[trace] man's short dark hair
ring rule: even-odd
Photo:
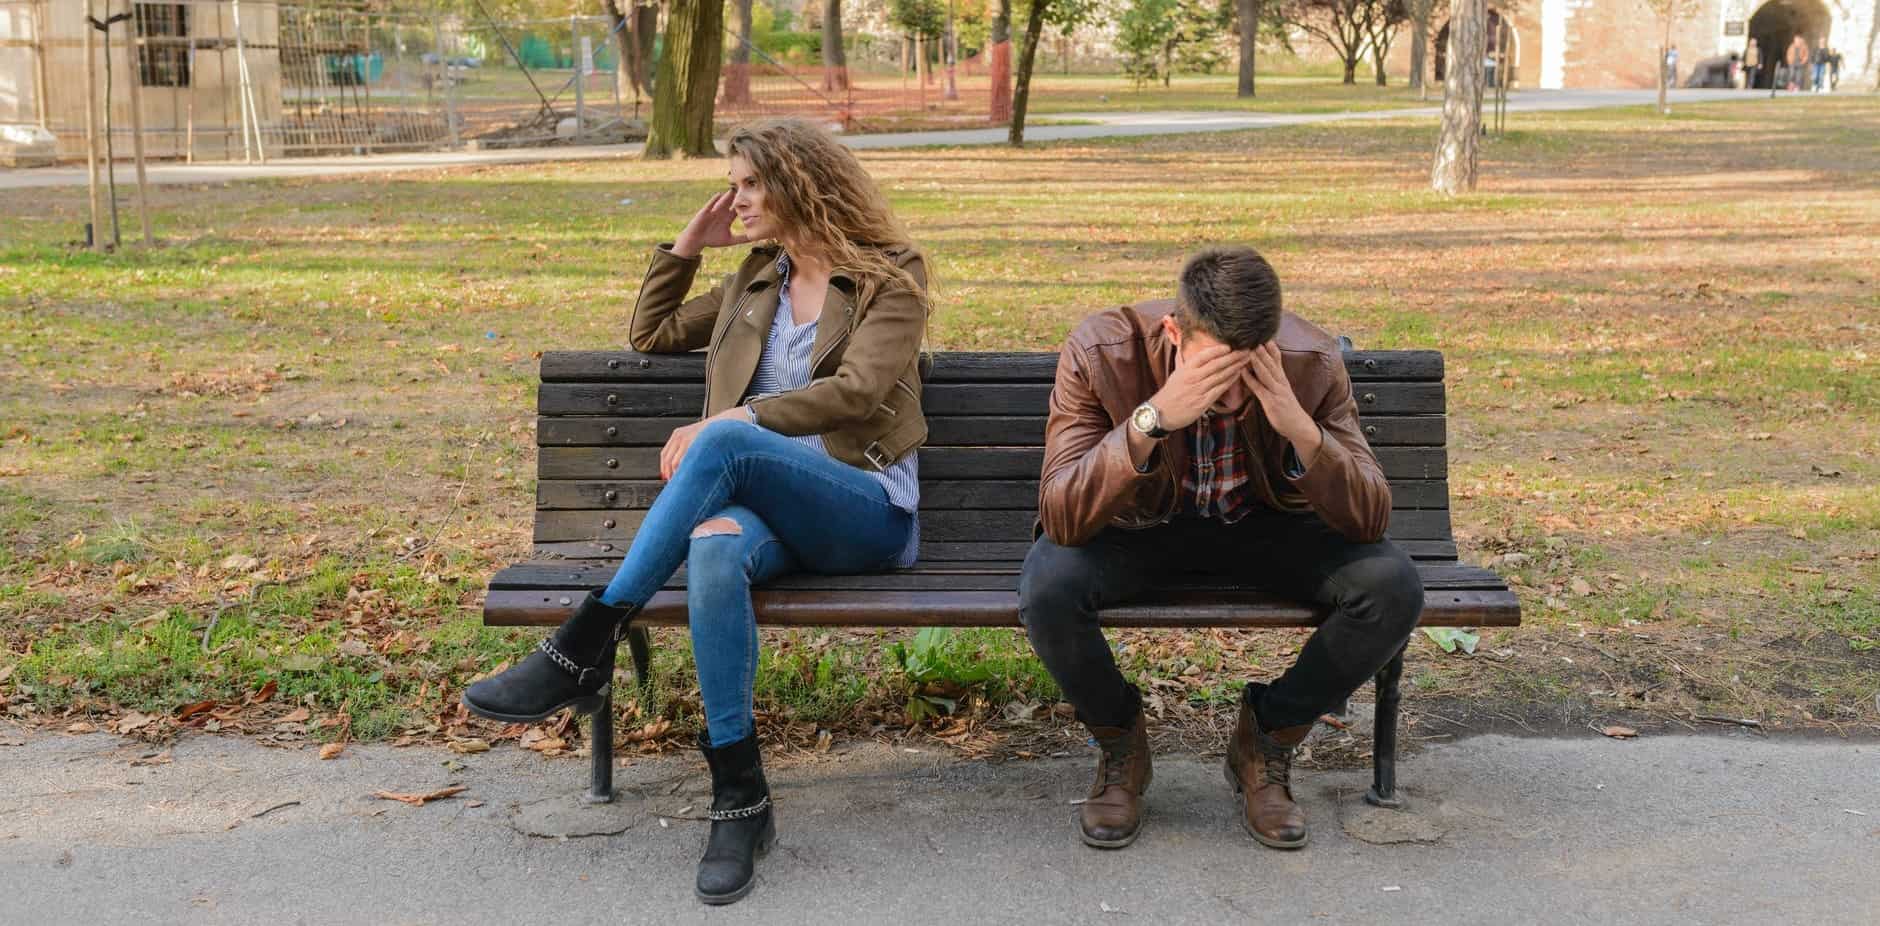
[[[1252,248],[1243,246],[1223,246],[1207,248],[1191,256],[1180,271],[1176,315],[1184,331],[1202,330],[1233,349],[1247,349],[1271,340],[1277,332],[1282,311],[1281,286],[1271,265]]]

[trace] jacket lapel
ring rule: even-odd
[[[734,304],[737,316],[727,320],[728,327],[709,375],[711,385],[707,408],[726,408],[737,403],[752,381],[780,301],[779,276],[774,261],[770,261],[748,281]]]
[[[815,367],[819,365],[826,353],[847,337],[851,330],[851,322],[854,309],[850,291],[855,284],[845,276],[839,274],[832,276],[826,292],[822,309],[817,322],[817,330],[811,353],[813,362],[811,372],[812,377],[816,375]]]

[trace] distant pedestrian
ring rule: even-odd
[[[1827,81],[1828,90],[1832,91],[1837,88],[1840,77],[1842,64],[1842,53],[1837,49],[1832,48],[1827,50],[1825,57],[1828,72]]]
[[[1809,83],[1812,90],[1817,93],[1825,92],[1827,85],[1827,60],[1830,50],[1826,47],[1824,38],[1817,44],[1813,58],[1811,78]]]
[[[1793,91],[1800,89],[1799,84],[1805,80],[1810,57],[1810,50],[1806,40],[1798,34],[1793,37],[1785,55],[1785,63],[1787,71],[1786,89]]]
[[[1665,86],[1669,88],[1677,86],[1677,74],[1679,53],[1676,45],[1672,45],[1667,49],[1664,59],[1664,78]]]
[[[1748,41],[1742,60],[1743,89],[1754,89],[1757,77],[1761,64],[1761,52],[1756,38],[1751,37]]]

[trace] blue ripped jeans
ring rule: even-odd
[[[752,586],[796,571],[836,575],[864,573],[888,569],[907,544],[914,516],[889,503],[885,488],[871,475],[789,438],[748,423],[721,420],[703,427],[689,448],[677,472],[651,506],[614,578],[600,596],[607,605],[642,607],[684,562],[688,565],[687,593],[690,633],[711,746],[719,747],[740,741],[754,732],[752,704],[759,642],[751,599]],[[738,528],[695,530],[713,518],[730,519]]]

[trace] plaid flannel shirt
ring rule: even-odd
[[[1234,416],[1213,414],[1209,412],[1187,429],[1193,465],[1182,476],[1180,501],[1182,513],[1205,518],[1216,518],[1231,525],[1243,518],[1256,506],[1249,491],[1248,455],[1238,438],[1238,424]]]

